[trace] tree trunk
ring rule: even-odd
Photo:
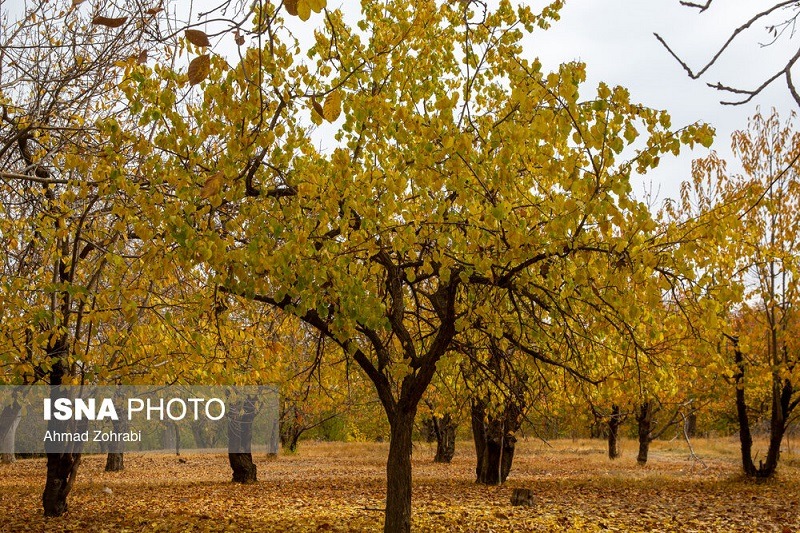
[[[209,424],[207,420],[195,420],[190,423],[190,428],[197,448],[204,449],[213,448],[216,440],[210,432]]]
[[[244,484],[257,483],[257,467],[253,462],[251,453],[229,453],[229,462],[233,473],[232,482]]]
[[[178,425],[175,423],[170,421],[166,421],[162,435],[162,445],[164,450],[175,451],[176,455],[180,455],[180,438]]]
[[[640,466],[647,464],[650,443],[652,442],[652,433],[653,411],[652,403],[648,401],[644,401],[640,406],[636,418],[638,425],[638,436],[639,446],[637,458],[637,462]]]
[[[59,454],[49,453],[47,463],[47,479],[42,499],[45,517],[61,517],[67,510],[67,498],[77,475],[81,459],[81,453],[67,453]]]
[[[484,464],[486,460],[486,444],[487,440],[485,420],[485,401],[478,399],[473,399],[471,407],[471,420],[472,430],[476,453],[476,482],[480,482],[482,478],[482,473],[485,468]]]
[[[743,358],[741,353],[736,347],[735,352],[735,361],[738,367],[738,371],[735,376],[736,384],[736,403],[741,455],[743,470],[747,476],[756,477],[756,468],[752,460],[752,438],[747,410],[743,380],[744,376]]]
[[[618,444],[618,431],[622,421],[622,415],[619,406],[613,404],[612,409],[612,413],[608,422],[608,455],[610,459],[614,459],[618,458],[620,454]]]
[[[453,422],[451,415],[448,413],[441,417],[433,416],[431,418],[437,444],[437,451],[433,462],[439,463],[450,463],[454,455],[455,449],[456,426]]]
[[[693,411],[686,417],[685,429],[686,435],[690,438],[695,438],[697,431],[697,413]]]
[[[267,444],[267,453],[269,457],[277,457],[280,445],[280,423],[279,416],[273,414],[272,421],[267,430],[267,436],[266,440]]]
[[[738,339],[733,338],[734,352],[734,360],[738,370],[735,375],[736,391],[736,403],[740,440],[743,470],[747,476],[759,478],[769,478],[775,473],[779,461],[781,444],[791,412],[797,404],[791,402],[794,388],[790,380],[781,376],[777,371],[773,371],[772,378],[772,395],[769,445],[765,461],[759,461],[759,467],[755,466],[752,457],[752,438],[747,410],[744,386],[744,377],[745,373],[744,358],[738,346]]]
[[[769,477],[773,475],[777,468],[780,456],[780,452],[782,441],[791,412],[791,397],[794,391],[793,387],[790,380],[782,378],[779,374],[773,372],[773,390],[769,445],[765,462],[759,465],[759,477]]]
[[[295,404],[285,406],[281,418],[281,423],[279,429],[281,445],[291,452],[295,452],[299,443],[299,439],[305,429],[301,423],[301,413]]]
[[[486,416],[486,403],[482,401],[473,401],[472,414],[472,420],[473,436],[476,447],[477,464],[476,469],[476,483],[495,485],[504,483],[510,472],[513,460],[516,440],[515,433],[519,429],[520,419],[517,415],[520,407],[513,401],[509,402],[500,417]]]
[[[105,471],[110,472],[116,472],[124,470],[124,454],[120,452],[109,452],[107,455],[107,459],[105,467]]]
[[[604,432],[604,422],[601,416],[597,413],[593,413],[593,418],[589,426],[589,435],[591,439],[600,439],[605,437]]]
[[[105,471],[110,472],[124,471],[124,459],[125,443],[121,441],[112,441],[109,443],[109,447]],[[112,429],[115,434],[120,435],[127,432],[129,428],[128,420],[124,416],[117,420],[112,420]],[[122,405],[117,405],[117,412],[123,412]]]
[[[410,533],[411,527],[412,469],[411,464],[413,423],[416,412],[415,405],[410,412],[399,411],[390,418],[390,441],[387,465],[387,488],[384,533]]]
[[[252,459],[251,447],[252,443],[252,430],[253,422],[257,412],[254,400],[249,397],[234,404],[228,414],[228,449],[229,460],[233,473],[232,481],[245,484],[257,482],[257,468]]]
[[[44,515],[48,517],[58,517],[67,512],[67,499],[76,477],[81,460],[82,441],[65,446],[61,444],[45,443],[45,449],[47,453],[47,467],[46,482],[42,497]],[[65,373],[64,363],[62,357],[67,353],[66,338],[61,337],[48,351],[50,358],[54,362],[49,373],[51,389],[50,395],[52,402],[65,395],[60,387]],[[48,422],[48,431],[60,432],[75,431],[84,431],[89,423],[85,421],[77,427],[70,421],[59,421],[54,418]]]
[[[16,402],[3,408],[2,412],[0,412],[0,464],[9,464],[15,462],[15,444],[17,428],[21,420],[21,407]]]

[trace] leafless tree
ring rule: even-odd
[[[725,42],[714,51],[710,59],[699,68],[692,68],[686,60],[673,50],[662,36],[657,33],[653,35],[678,62],[692,79],[700,79],[725,56],[729,54],[733,44],[742,39],[744,35],[752,33],[762,26],[766,39],[761,43],[762,47],[774,45],[780,41],[790,50],[794,50],[789,58],[752,88],[745,88],[716,81],[707,83],[707,85],[732,97],[720,102],[724,105],[740,105],[751,101],[776,81],[783,79],[795,102],[800,106],[800,94],[795,83],[793,70],[800,57],[800,47],[792,46],[800,13],[800,0],[783,0],[757,12],[730,33]],[[696,9],[703,14],[710,9],[714,0],[707,0],[703,3],[681,0],[680,5]]]

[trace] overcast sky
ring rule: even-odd
[[[706,86],[706,82],[718,82],[749,89],[758,86],[788,56],[793,54],[791,47],[798,45],[785,39],[767,48],[759,45],[767,39],[764,23],[756,23],[740,43],[725,54],[717,66],[700,80],[691,80],[682,68],[657,41],[653,33],[658,32],[693,69],[702,66],[727,39],[731,32],[761,10],[776,2],[759,0],[714,0],[710,9],[701,14],[697,10],[680,5],[678,0],[568,0],[559,20],[550,30],[533,35],[526,54],[539,56],[546,67],[555,68],[559,62],[577,59],[586,62],[590,87],[601,81],[630,88],[632,99],[648,106],[670,111],[674,126],[681,126],[699,120],[707,121],[717,128],[717,137],[712,148],[731,161],[730,136],[734,130],[746,128],[748,117],[755,113],[757,105],[767,114],[773,106],[786,118],[796,107],[782,79],[749,104],[738,106],[724,106],[719,103],[726,95]],[[661,198],[676,196],[681,181],[688,179],[692,158],[704,155],[706,149],[700,148],[674,159],[663,157],[661,167],[633,185],[638,196],[650,182]],[[793,13],[785,11],[770,20],[785,20]]]
[[[744,88],[756,87],[791,55],[796,43],[785,38],[769,48],[760,46],[769,38],[764,29],[768,21],[754,24],[701,80],[691,80],[682,68],[657,41],[653,34],[658,32],[691,67],[700,69],[726,40],[733,30],[767,7],[774,5],[778,0],[713,0],[711,8],[704,12],[680,5],[679,0],[567,0],[559,21],[546,31],[537,31],[529,39],[524,54],[529,57],[538,56],[546,69],[555,69],[562,61],[581,60],[587,64],[588,82],[583,94],[588,97],[598,81],[628,87],[633,100],[648,106],[669,111],[675,128],[701,120],[716,126],[717,136],[713,148],[731,162],[730,135],[734,130],[746,128],[748,119],[759,105],[766,114],[775,106],[785,118],[796,108],[783,81],[779,80],[750,103],[740,106],[724,106],[719,103],[726,95],[706,86],[706,82],[718,82]],[[641,197],[645,189],[650,189],[662,199],[677,196],[680,182],[689,178],[692,158],[706,155],[704,148],[684,152],[679,158],[663,157],[659,168],[634,182],[634,192]],[[349,19],[360,12],[359,0],[328,0],[328,8],[341,8]],[[3,10],[21,10],[26,0],[0,0]],[[302,34],[323,21],[321,15],[313,14],[310,22],[297,26]],[[195,0],[195,14],[205,5],[217,5],[219,0]],[[793,11],[782,11],[769,22],[784,20],[790,17]],[[535,8],[543,6],[548,0],[511,0],[527,2]],[[215,46],[215,52],[224,53],[225,44]],[[178,7],[188,8],[189,2],[175,2]],[[490,6],[495,6],[498,0],[486,0]]]

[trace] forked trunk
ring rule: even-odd
[[[81,453],[65,453],[61,454],[49,453],[47,463],[47,477],[46,484],[42,498],[43,507],[45,516],[52,517],[62,516],[67,510],[67,499],[77,474],[81,459]]]
[[[744,358],[738,347],[738,343],[734,339],[734,355],[738,373],[734,376],[736,383],[736,403],[743,470],[747,476],[759,478],[769,478],[775,473],[780,457],[780,448],[786,428],[786,422],[794,406],[791,401],[794,390],[791,380],[783,378],[776,372],[772,375],[772,401],[769,445],[765,461],[759,461],[758,468],[754,463],[752,456],[752,437],[747,410],[744,386]]]

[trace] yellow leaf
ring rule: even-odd
[[[210,56],[206,54],[193,59],[190,63],[188,69],[188,76],[190,84],[193,85],[197,84],[204,80],[208,75],[210,71]]]
[[[328,95],[324,102],[322,116],[330,122],[334,122],[339,116],[341,112],[341,97],[338,91],[334,91]]]
[[[301,20],[306,21],[310,18],[311,13],[311,9],[309,4],[307,0],[297,0],[297,14]]]
[[[189,42],[197,46],[203,47],[210,46],[210,42],[207,35],[203,31],[192,29],[187,29],[185,32],[185,36]]]
[[[325,112],[323,108],[316,100],[317,99],[312,98],[311,102],[313,108],[315,112],[320,118],[324,119],[325,117]]]
[[[298,0],[285,0],[284,5],[288,13],[293,16],[298,16]]]
[[[321,12],[326,6],[326,0],[305,0],[311,9],[312,10],[317,13]]]
[[[216,195],[220,192],[222,186],[224,174],[220,171],[215,174],[209,177],[204,184],[199,195],[203,198],[209,198]]]

